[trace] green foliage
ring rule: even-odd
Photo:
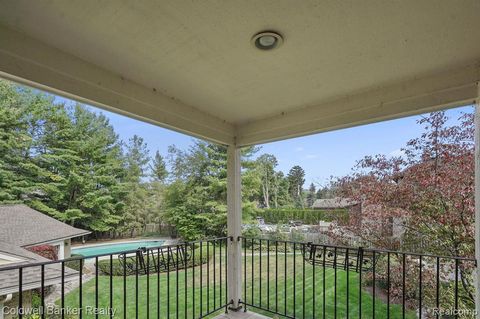
[[[21,201],[26,197],[31,197],[39,193],[44,181],[49,179],[50,174],[38,165],[36,161],[31,160],[30,150],[32,145],[31,122],[30,116],[26,116],[26,114],[31,114],[34,107],[41,107],[49,102],[44,96],[33,96],[29,90],[22,93],[18,87],[11,83],[6,81],[0,81],[0,190],[0,202],[14,202]]]
[[[255,222],[258,215],[258,212],[262,210],[257,207],[255,202],[244,201],[242,205],[242,215],[243,223],[246,224],[251,224]]]
[[[287,223],[292,220],[297,220],[301,221],[305,224],[317,224],[321,221],[325,221],[329,222],[336,221],[343,222],[348,219],[348,211],[344,209],[340,209],[328,211],[321,210],[305,209],[267,209],[259,210],[257,214],[258,217],[262,217],[266,223],[272,224],[276,224],[280,223],[283,224]]]
[[[257,170],[261,183],[262,202],[265,207],[269,208],[272,200],[272,196],[274,192],[275,176],[275,168],[278,164],[278,162],[274,155],[268,154],[263,154],[257,158],[256,162],[257,166]]]
[[[166,166],[165,160],[161,154],[157,151],[153,160],[151,167],[152,172],[152,176],[156,182],[164,183],[166,179],[168,176],[168,172]]]
[[[114,217],[115,209],[120,201],[117,191],[120,177],[123,173],[120,144],[118,138],[104,116],[95,114],[83,106],[77,104],[72,106],[56,103],[52,96],[23,88],[0,80],[0,134],[4,150],[0,159],[0,201],[16,200],[25,202],[34,208],[72,225],[93,230],[106,231],[118,224],[119,219]]]
[[[246,228],[242,230],[242,236],[246,237],[247,238],[261,238],[262,236],[262,232],[259,227],[255,226],[256,225],[251,225],[251,226]],[[247,244],[248,246],[248,241]]]
[[[314,184],[312,183],[311,182],[307,195],[307,206],[310,207],[312,206],[315,200],[316,196],[316,188]]]
[[[152,159],[149,155],[148,147],[142,137],[135,135],[125,143],[121,141],[106,117],[81,104],[60,101],[53,96],[0,80],[0,203],[22,202],[46,214],[73,226],[90,230],[96,235],[101,233],[137,235],[146,231],[148,224],[169,223],[183,239],[190,240],[225,235],[227,215],[226,190],[226,148],[220,145],[196,140],[189,150],[181,150],[171,145],[166,159],[157,151]],[[256,157],[259,147],[242,148],[242,195],[245,220],[252,220],[257,216],[258,206],[276,207],[303,206],[303,195],[304,171],[299,166],[293,167],[287,178],[281,171],[276,171],[277,161],[271,153]]]
[[[305,172],[303,168],[297,165],[292,167],[289,172],[287,178],[289,182],[289,191],[291,195],[294,200],[296,207],[304,207],[303,188],[305,181]]]
[[[104,115],[97,113],[82,105],[59,103],[53,96],[19,86],[6,81],[0,81],[0,203],[23,202],[36,209],[70,225],[91,230],[95,232],[110,232],[142,229],[147,222],[158,222],[162,188],[144,180],[149,159],[145,143],[140,137],[134,136],[127,145],[125,154],[122,143]],[[155,198],[155,203],[149,202],[146,198]],[[157,156],[157,166],[160,160]]]
[[[168,159],[172,170],[172,180],[165,190],[165,215],[170,224],[174,225],[181,237],[187,241],[210,237],[218,237],[226,235],[227,206],[226,199],[226,147],[201,141],[195,141],[194,145],[187,151],[181,151],[174,146],[170,146]],[[243,187],[244,207],[249,207],[253,210],[250,200],[256,197],[258,188],[257,177],[250,173],[254,168],[253,162],[249,159],[256,150],[255,148],[249,148],[242,150],[243,159],[242,163],[244,170],[242,177],[242,182],[250,187]]]
[[[83,267],[85,263],[85,261],[84,259],[80,259],[78,260],[74,260],[66,262],[65,265],[67,267],[74,270],[79,271],[81,267]],[[78,257],[82,257],[82,255],[76,254],[72,254],[71,257],[72,258]]]

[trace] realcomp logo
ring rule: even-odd
[[[466,318],[476,318],[477,312],[476,310],[472,309],[444,309],[434,308],[433,310],[433,314],[442,317],[451,318],[449,317],[455,318],[459,317]]]

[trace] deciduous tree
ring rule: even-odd
[[[351,218],[349,226],[343,230],[355,234],[371,245],[382,248],[398,249],[400,244],[423,242],[422,251],[440,255],[474,257],[474,126],[472,113],[463,114],[456,123],[451,124],[443,112],[436,112],[422,118],[417,123],[425,128],[421,136],[408,142],[404,149],[404,156],[390,157],[382,155],[368,156],[359,162],[353,174],[339,180],[338,184],[343,196],[353,198],[363,203],[362,214],[355,218]],[[461,281],[467,294],[467,300],[473,301],[472,286],[468,284],[472,279],[470,270],[462,266],[460,270]],[[405,231],[403,238],[392,236],[392,221],[401,221]],[[406,245],[406,249],[414,249],[416,246]]]

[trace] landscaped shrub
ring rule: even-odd
[[[49,245],[38,245],[40,246],[36,246],[27,248],[27,250],[28,250],[34,253],[50,260],[58,260],[58,255],[57,248],[53,246]]]
[[[290,240],[289,235],[289,233],[280,231],[282,230],[277,226],[275,230],[275,231],[267,233],[268,239],[275,241],[288,241]]]
[[[187,267],[197,266],[206,263],[208,259],[213,257],[213,245],[211,242],[207,250],[207,243],[204,242],[201,248],[199,243],[195,243],[195,257],[192,253],[191,246],[188,250],[191,256],[187,261]],[[118,258],[114,257],[112,261],[112,276],[123,276],[124,271],[123,267]],[[98,263],[98,268],[100,273],[106,275],[110,275],[110,260],[109,259],[105,260],[100,260]],[[225,257],[226,247],[222,246],[223,257]],[[176,253],[175,248],[171,248],[173,249],[173,260],[175,260]],[[183,264],[181,260],[179,260],[179,268],[183,268]],[[219,251],[219,243],[217,243],[216,250],[217,254]],[[154,250],[154,257],[157,258],[156,253]],[[146,261],[146,256],[144,260]]]
[[[71,269],[78,271],[80,270],[80,264],[83,268],[84,264],[84,260],[82,259],[78,259],[80,260],[74,260],[65,262],[65,266]],[[72,254],[71,256],[72,258],[77,257],[82,257],[82,255],[76,254]]]
[[[242,236],[246,237],[247,238],[257,238],[262,237],[262,232],[260,228],[258,226],[254,225],[248,225],[250,226],[242,230]]]
[[[331,222],[336,221],[340,223],[346,222],[348,218],[348,210],[344,209],[332,210],[324,211],[326,210],[302,209],[297,209],[293,208],[291,209],[267,209],[259,210],[257,214],[258,217],[262,217],[266,223],[271,224],[277,224],[281,223],[285,224],[293,220],[297,221],[301,221],[305,224],[317,224],[321,221]]]
[[[290,235],[291,241],[298,242],[304,242],[305,240],[305,235],[302,233],[298,231],[294,230],[293,229]]]
[[[123,268],[120,262],[116,257],[112,261],[112,272],[111,274],[114,276],[123,276]],[[99,273],[105,275],[110,275],[110,264],[110,260],[99,260],[98,265]]]

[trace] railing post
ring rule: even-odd
[[[475,300],[476,312],[476,318],[480,318],[480,248],[480,86],[478,81],[477,83],[477,98],[475,102],[475,247],[476,269],[475,287],[476,291]]]
[[[242,297],[241,247],[241,242],[239,238],[241,235],[242,213],[241,202],[241,150],[235,145],[229,145],[227,151],[227,226],[228,236],[232,237],[228,242],[228,258],[227,269],[228,291],[228,300],[232,302],[229,308],[235,311],[239,310],[241,307],[239,303]]]

